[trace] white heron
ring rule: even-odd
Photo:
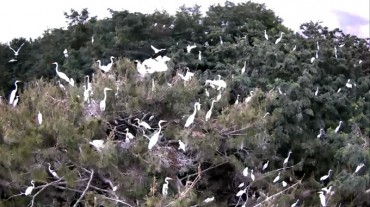
[[[113,65],[113,59],[116,57],[112,56],[110,58],[111,62],[107,65],[106,66],[102,65],[101,66],[101,61],[99,60],[96,62],[99,63],[99,68],[106,73],[110,71]]]
[[[198,102],[197,101],[194,105],[194,110],[192,114],[190,115],[186,121],[185,125],[183,126],[186,128],[190,126],[194,121],[196,113],[198,108],[196,108],[201,106],[202,105]]]
[[[318,51],[316,51],[315,54],[315,58],[318,59]]]
[[[253,168],[251,171],[250,177],[251,176],[252,181],[255,181],[255,175],[253,173]]]
[[[269,164],[269,160],[267,160],[267,162],[263,165],[262,170],[263,171],[265,171],[267,168]]]
[[[38,124],[41,125],[43,120],[43,118],[41,112],[39,111],[37,115]]]
[[[160,120],[158,123],[159,128],[158,131],[154,132],[154,133],[151,137],[149,142],[148,147],[149,150],[153,148],[156,143],[158,142],[160,133],[161,133],[161,129],[162,129],[161,123],[166,122],[165,120]]]
[[[95,43],[94,42],[94,36],[92,36],[91,39],[91,44]]]
[[[179,145],[178,149],[184,150],[182,151],[185,152],[186,150],[186,146],[184,142],[181,141],[183,140],[179,140]]]
[[[199,51],[198,58],[199,62],[200,61],[202,60],[201,51]]]
[[[206,97],[209,97],[210,95],[206,87],[205,89],[205,93]]]
[[[317,88],[314,95],[317,96],[318,96],[319,91],[319,87],[317,87]]]
[[[284,181],[282,181],[282,186],[285,188],[287,185],[288,184]]]
[[[245,167],[243,170],[242,175],[243,173],[243,176],[247,177],[249,173],[248,171],[248,167]]]
[[[113,90],[112,89],[105,87],[104,90],[104,98],[100,103],[100,109],[101,111],[105,111],[106,105],[106,100],[107,96],[106,92],[109,90]]]
[[[267,33],[265,29],[264,32],[264,36],[267,41],[269,39]]]
[[[316,41],[317,48],[318,52],[320,49],[318,41]]]
[[[50,173],[51,174],[52,174],[54,178],[59,179],[60,179],[60,178],[57,173],[53,170],[51,168],[51,164],[50,163],[46,163],[48,164],[48,169]]]
[[[286,33],[282,32],[281,32],[280,36],[275,42],[275,44],[278,44],[282,39],[282,35]]]
[[[196,44],[194,42],[194,45],[190,46],[188,43],[188,45],[186,49],[187,49],[187,53],[190,53],[192,49],[196,48]]]
[[[299,201],[299,199],[297,199],[297,201],[290,206],[292,207],[296,207]]]
[[[337,49],[335,45],[334,47],[334,53],[336,60],[337,58]]]
[[[236,195],[238,197],[239,197],[246,193],[247,188],[244,189],[239,191]]]
[[[95,140],[91,141],[88,143],[95,147],[97,151],[102,151],[102,150],[104,147],[104,140]]]
[[[344,42],[343,44],[339,45],[339,49],[340,48],[346,45],[345,44]]]
[[[59,63],[55,62],[51,64],[55,64],[56,66],[55,71],[56,69],[57,76],[59,76],[59,77],[72,85],[71,82],[70,78],[64,73],[59,71],[58,70],[58,64]]]
[[[245,183],[243,182],[239,184],[238,187],[239,188],[241,188],[245,186]]]
[[[14,56],[17,57],[19,54],[20,49],[22,48],[25,43],[21,43],[23,44],[16,50],[13,49],[10,45],[11,44],[8,45],[10,49],[14,52]]]
[[[326,207],[326,198],[322,190],[321,192],[320,190],[319,195],[321,206]]]
[[[84,91],[83,96],[84,94],[84,102],[90,103],[89,102],[89,98],[90,94],[88,88],[87,90],[86,85],[83,85]]]
[[[330,169],[328,172],[328,174],[321,177],[320,180],[321,181],[323,181],[329,178],[331,174],[332,170]]]
[[[290,156],[292,152],[293,151],[289,151],[288,155],[285,159],[283,163],[283,167],[285,168],[288,162]]]
[[[216,98],[216,102],[220,101],[222,96],[221,90]]]
[[[279,181],[281,172],[279,172],[277,176],[274,178],[273,183],[275,183]]]
[[[213,197],[206,198],[204,201],[205,203],[209,203],[215,200],[215,199],[214,195]]]
[[[343,121],[340,121],[338,126],[336,127],[335,132],[336,133],[338,133],[342,124],[343,124]]]
[[[255,91],[250,91],[249,94],[250,92],[250,96],[246,97],[244,101],[246,103],[250,102],[251,98],[252,99],[254,92]]]
[[[134,120],[138,122],[138,126],[141,126],[145,128],[146,130],[151,129],[153,128],[149,125],[149,124],[144,121],[139,120],[141,119],[135,118]]]
[[[242,69],[241,70],[241,74],[244,74],[246,69],[246,61],[244,61],[244,65]]]
[[[354,86],[351,84],[351,80],[349,78],[346,84],[347,89],[348,88],[352,88]]]
[[[19,99],[19,95],[18,97],[17,95],[13,103],[13,107],[16,107],[18,103]]]
[[[57,82],[60,88],[64,91],[66,90],[63,84],[61,84],[59,80]]]
[[[360,169],[364,167],[365,166],[364,163],[361,163],[361,164],[357,166],[355,171],[354,174],[358,173]]]
[[[311,64],[312,63],[314,62],[316,58],[314,57],[313,56],[310,60]]]
[[[15,89],[11,92],[9,99],[9,104],[13,104],[15,97],[16,93],[18,89],[17,83],[22,81],[16,80],[14,84],[15,85]]]
[[[8,61],[10,63],[18,61],[19,60],[17,60],[13,58]]]
[[[322,138],[325,134],[325,133],[324,129],[321,128],[318,135],[317,134],[317,138]]]
[[[296,49],[298,47],[295,45],[292,50],[293,53]]]
[[[165,198],[167,196],[168,192],[168,190],[169,180],[173,180],[171,179],[173,178],[167,177],[165,178],[165,182],[162,187],[162,194]]]
[[[129,141],[130,139],[134,139],[134,135],[130,133],[128,128],[125,129],[126,133],[126,141]]]
[[[223,41],[221,36],[219,36],[220,40],[220,44],[223,45]]]
[[[212,113],[213,107],[215,102],[218,102],[216,100],[212,100],[211,106],[209,110],[210,111],[207,111],[205,119],[207,122],[210,118]]]
[[[234,101],[234,105],[238,105],[239,103],[239,99],[240,95],[238,93],[237,96],[235,103]]]
[[[154,51],[155,54],[162,51],[165,51],[167,49],[159,49],[155,48],[152,44],[151,47]]]
[[[34,181],[32,179],[31,181],[31,185],[33,185],[26,188],[28,189],[26,189],[24,194],[27,195],[31,195],[32,192],[35,187]]]
[[[63,53],[66,59],[68,57],[68,53],[67,49],[64,49]]]

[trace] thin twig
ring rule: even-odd
[[[107,197],[106,196],[102,196],[102,198],[113,201],[126,205],[130,207],[134,207],[133,206],[121,200]]]
[[[33,207],[34,205],[34,201],[35,197],[39,194],[46,188],[49,186],[59,182],[63,179],[61,178],[57,180],[50,183],[45,184],[37,193],[32,196],[31,204],[28,206]]]
[[[73,206],[74,207],[76,207],[81,200],[83,198],[87,191],[90,186],[90,184],[92,180],[94,174],[94,170],[91,170],[91,173],[90,178],[87,185],[85,189],[78,200],[76,202]]]

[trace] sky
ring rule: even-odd
[[[183,5],[190,6],[197,4],[201,6],[203,13],[211,5],[220,3],[222,6],[226,0],[174,0],[162,1],[166,4],[158,5],[158,1],[148,0],[136,0],[132,1],[116,0],[106,0],[102,1],[98,0],[91,1],[81,0],[61,0],[57,1],[33,0],[12,0],[12,1],[2,1],[2,11],[0,11],[0,42],[5,43],[15,38],[36,38],[42,35],[45,30],[49,28],[60,28],[67,25],[63,12],[69,12],[71,8],[77,11],[87,8],[91,16],[97,16],[99,20],[101,18],[111,17],[107,9],[108,8],[118,11],[126,9],[132,12],[152,13],[155,9],[161,10],[164,9],[173,15],[179,7]],[[364,38],[370,36],[369,19],[370,13],[369,4],[369,0],[251,0],[254,2],[261,3],[265,3],[268,9],[272,9],[276,15],[284,19],[283,24],[295,31],[298,31],[300,24],[311,21],[323,21],[322,26],[327,26],[331,29],[338,28],[342,29],[346,33],[353,34]],[[229,0],[235,3],[246,2],[246,0]]]

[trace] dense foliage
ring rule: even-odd
[[[315,22],[301,24],[302,34],[295,34],[283,25],[281,19],[263,5],[249,2],[236,5],[227,1],[224,6],[214,5],[209,8],[206,14],[201,14],[199,5],[192,8],[181,7],[175,16],[159,10],[150,15],[110,10],[112,17],[100,20],[90,16],[86,9],[80,12],[72,10],[64,15],[69,21],[68,28],[46,30],[42,37],[34,40],[14,39],[9,43],[15,49],[24,44],[16,58],[8,45],[0,45],[0,79],[2,94],[0,113],[0,206],[246,206],[290,206],[298,200],[297,206],[320,206],[319,192],[325,187],[332,189],[323,193],[329,206],[370,206],[370,61],[369,40],[343,33],[340,29],[331,30]],[[135,61],[162,55],[170,57],[167,71],[139,77]],[[73,87],[56,76],[54,61],[59,63],[59,69],[77,81]],[[19,104],[14,107],[7,103],[15,81],[19,79],[18,88]],[[159,120],[168,121],[161,125],[162,134],[153,149],[148,149],[149,139],[157,132]],[[111,56],[116,57],[112,71],[103,74],[96,62],[99,58],[106,66]],[[218,76],[228,84],[225,91],[210,87],[206,80],[218,80]],[[183,127],[187,119],[193,112],[196,101],[201,104],[190,127]],[[84,91],[87,87],[86,74],[91,81],[92,91],[89,101],[84,101]],[[106,109],[101,111],[98,104],[104,97],[104,87],[114,89],[107,92]],[[196,75],[186,83],[176,74],[184,74],[188,69]],[[168,195],[162,195],[162,187],[166,177],[170,177]],[[135,117],[146,122],[153,128],[147,130],[137,124]],[[101,150],[92,145],[92,140],[104,140],[104,146]],[[23,195],[32,180],[35,186],[30,195]],[[205,115],[213,104],[211,119],[206,120]],[[167,49],[155,54],[150,46]],[[319,181],[329,170],[333,171],[327,180]],[[38,125],[37,115],[40,111],[44,121]],[[186,47],[194,44],[198,46],[188,53]],[[126,129],[136,137],[128,140]],[[179,141],[185,143],[186,151],[180,149]],[[223,95],[218,102],[211,103],[219,94]],[[355,173],[355,168],[361,164],[365,165]],[[270,39],[265,40],[264,29]],[[274,43],[284,32],[280,42]],[[62,53],[67,48],[68,58]],[[59,175],[53,176],[52,169]],[[59,85],[64,83],[65,91]],[[272,182],[279,175],[278,181]]]

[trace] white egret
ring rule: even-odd
[[[59,80],[57,82],[60,88],[64,91],[66,90],[63,84],[61,84]]]
[[[358,173],[360,169],[364,167],[365,166],[364,163],[361,163],[361,164],[357,166],[355,171],[354,174]]]
[[[238,105],[239,103],[239,99],[240,95],[238,93],[237,96],[235,103],[234,101],[234,105]]]
[[[17,84],[18,82],[22,82],[17,80],[16,80],[14,84],[15,85],[15,89],[11,92],[9,99],[9,104],[13,104],[18,87]]]
[[[310,60],[311,64],[312,63],[314,62],[316,58],[314,57],[313,56]]]
[[[101,66],[101,61],[99,60],[96,62],[99,63],[99,68],[106,73],[110,71],[113,65],[113,59],[116,57],[111,56],[110,58],[111,62],[107,65],[106,66],[102,65]]]
[[[26,189],[24,194],[27,195],[31,195],[32,192],[35,187],[34,181],[32,179],[31,181],[31,185],[33,185],[26,188],[28,189]]]
[[[209,97],[210,95],[206,87],[205,92],[206,97]]]
[[[210,111],[207,111],[205,119],[207,122],[210,118],[212,113],[213,107],[215,102],[218,102],[216,100],[212,100],[211,106],[209,110]]]
[[[284,181],[282,181],[282,186],[285,188],[287,185],[288,184]]]
[[[205,203],[209,203],[215,200],[215,199],[214,195],[213,197],[206,198],[204,201]]]
[[[316,51],[315,56],[316,59],[318,59],[318,51]]]
[[[41,125],[43,120],[41,112],[39,111],[37,115],[38,124]]]
[[[349,78],[346,84],[347,89],[348,88],[352,88],[354,86],[351,84],[351,80]]]
[[[246,193],[247,188],[243,189],[245,190],[241,190],[235,195],[238,197],[239,197]]]
[[[18,61],[17,60],[13,58],[8,61],[9,63],[14,62]]]
[[[199,62],[200,61],[202,60],[201,51],[199,51],[198,58]]]
[[[361,60],[360,59],[358,64],[360,64],[364,61]]]
[[[250,102],[251,98],[252,99],[254,92],[255,91],[250,91],[250,96],[246,97],[244,101],[246,103]]]
[[[48,164],[48,169],[50,173],[51,174],[52,174],[54,178],[59,179],[60,179],[60,178],[57,173],[53,170],[51,168],[51,164],[50,163],[46,163]]]
[[[274,178],[273,183],[277,183],[275,182],[279,181],[281,172],[279,172],[277,176]]]
[[[179,141],[179,145],[178,149],[184,150],[183,151],[184,153],[186,151],[186,147],[185,143],[180,140]]]
[[[339,49],[340,48],[346,45],[345,44],[344,42],[343,44],[339,45]]]
[[[153,128],[149,125],[149,124],[144,121],[139,120],[141,119],[135,118],[134,120],[138,122],[138,126],[141,126],[145,128],[146,130],[151,129]]]
[[[266,170],[269,164],[269,160],[263,165],[262,170],[262,171]]]
[[[298,47],[295,45],[292,50],[293,53],[296,49]]]
[[[321,127],[319,134],[318,133],[317,138],[322,138],[325,134],[324,128],[323,130]]]
[[[107,96],[106,91],[111,90],[112,90],[112,89],[105,87],[104,90],[104,98],[100,103],[100,109],[101,111],[105,111],[106,105],[106,100]]]
[[[337,49],[335,45],[334,47],[334,53],[336,60],[337,58]]]
[[[171,179],[173,178],[167,177],[165,178],[165,182],[162,187],[162,194],[165,198],[167,196],[168,192],[168,190],[169,180],[173,180]]]
[[[88,143],[95,147],[97,151],[102,151],[102,150],[104,147],[104,140],[95,140],[91,141]]]
[[[91,39],[91,44],[95,43],[94,42],[94,36],[92,36]]]
[[[194,42],[194,45],[190,46],[188,43],[188,45],[186,49],[187,49],[187,53],[190,53],[192,49],[196,48],[196,44]]]
[[[267,33],[265,29],[264,32],[264,36],[267,41],[269,39]]]
[[[10,45],[11,44],[8,45],[10,49],[14,52],[14,56],[17,57],[19,54],[20,49],[22,48],[25,43],[21,43],[23,44],[17,49],[17,51],[13,49]]]
[[[197,101],[194,105],[194,109],[193,113],[189,116],[184,126],[186,128],[190,126],[194,121],[196,113],[198,108],[196,108],[201,106],[202,105],[198,102]]]
[[[251,171],[250,177],[251,176],[252,181],[255,181],[255,175],[253,173],[253,168]]]
[[[153,148],[156,143],[158,142],[160,133],[161,133],[161,129],[162,129],[161,123],[166,122],[165,120],[160,120],[158,123],[159,128],[158,131],[155,132],[150,139],[148,146],[148,148],[149,150]]]
[[[89,96],[90,94],[88,90],[85,85],[83,85],[84,91],[83,96],[84,94],[84,102],[90,103],[89,102]]]
[[[221,36],[219,36],[220,40],[220,44],[223,45],[223,41]]]
[[[317,88],[314,95],[317,96],[318,96],[319,91],[319,87],[317,87]]]
[[[248,171],[248,167],[245,167],[242,173],[243,175],[243,176],[247,177],[249,173]]]
[[[245,186],[245,183],[243,182],[239,184],[238,187],[239,188],[241,188]]]
[[[337,93],[341,92],[341,88],[340,87],[337,91]]]
[[[55,62],[51,64],[55,64],[56,66],[55,70],[56,70],[57,75],[62,79],[69,83],[70,83],[71,80],[70,79],[65,73],[58,71],[58,64],[59,63]]]
[[[318,41],[316,41],[317,48],[318,52],[320,49]]]
[[[292,207],[296,207],[299,201],[299,199],[297,199],[297,201],[290,206]]]
[[[323,191],[321,191],[320,190],[319,195],[321,206],[326,207],[326,198],[324,194],[323,195]]]
[[[130,133],[128,128],[125,129],[126,133],[126,142],[129,142],[130,139],[134,139],[134,135]]]
[[[244,65],[242,69],[241,70],[241,74],[244,74],[246,69],[246,61],[244,61]]]
[[[284,169],[285,168],[288,162],[290,156],[292,152],[293,151],[289,151],[288,155],[284,161],[283,164]]]
[[[286,33],[282,32],[281,32],[280,36],[275,42],[275,44],[278,44],[282,39],[282,35]]]
[[[67,49],[64,49],[63,53],[66,59],[68,57],[68,53]]]
[[[13,103],[13,107],[16,107],[19,100],[19,96],[16,96],[16,97]]]
[[[151,47],[154,51],[155,54],[162,51],[165,51],[167,49],[159,49],[155,48],[152,44]]]
[[[336,133],[338,133],[342,124],[343,124],[343,121],[340,121],[338,126],[336,127],[335,132]]]
[[[328,172],[328,174],[321,177],[320,180],[321,181],[323,181],[329,178],[331,174],[332,170],[330,169]]]

